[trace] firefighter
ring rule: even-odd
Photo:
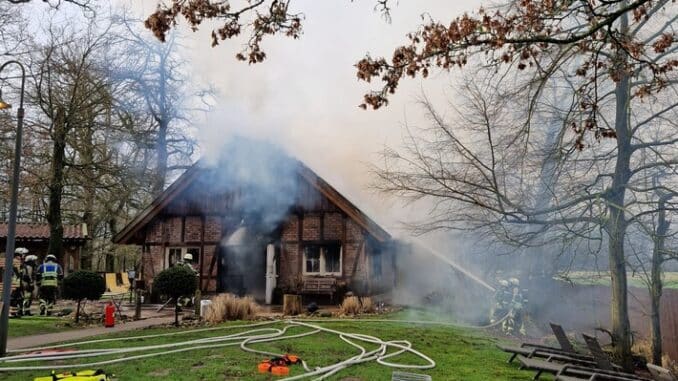
[[[505,317],[509,312],[511,298],[510,285],[509,281],[504,279],[500,279],[497,286],[494,297],[494,304],[491,311],[490,316],[490,322],[494,323]]]
[[[22,297],[21,278],[21,267],[22,263],[21,252],[16,252],[12,264],[12,270],[11,287],[10,300],[9,317],[17,318],[21,316]]]
[[[179,266],[184,266],[194,272],[196,276],[199,276],[192,263],[193,259],[193,255],[187,252],[177,264]],[[186,296],[184,297],[180,297],[178,301],[177,301],[180,307],[186,307],[190,306],[193,302],[195,297],[190,297]]]
[[[192,261],[193,263],[193,258],[192,254],[188,253],[185,253],[183,257],[177,264],[177,265],[182,266],[184,266],[188,268],[194,272],[196,272],[193,266]]]
[[[22,268],[22,279],[21,279],[23,291],[23,295],[22,314],[28,316],[32,315],[31,309],[32,301],[34,296],[38,257],[35,255],[26,255],[24,258],[24,264]],[[27,249],[25,253],[29,253]]]
[[[52,310],[56,301],[59,281],[63,278],[63,271],[60,265],[56,262],[56,258],[53,254],[48,254],[44,263],[39,266],[37,272],[37,281],[39,286],[40,300],[40,315],[50,316],[52,314]]]
[[[513,335],[517,334],[525,335],[526,333],[524,323],[524,306],[526,301],[520,289],[520,281],[516,278],[512,278],[508,281],[510,288],[510,297],[508,306],[509,310],[507,319],[503,322],[502,327],[503,331],[508,335]]]

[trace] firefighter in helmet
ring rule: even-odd
[[[37,264],[38,256],[30,254],[24,257],[24,262],[22,268],[22,276],[21,280],[23,292],[22,314],[28,316],[32,315],[31,310],[32,301],[34,296],[36,275],[38,265]]]
[[[12,262],[12,271],[11,286],[10,301],[9,316],[12,317],[17,318],[21,316],[22,299],[23,294],[21,286],[21,278],[22,256],[22,248],[17,248]]]
[[[507,318],[502,325],[503,331],[508,335],[514,335],[518,334],[522,335],[526,334],[524,323],[524,309],[526,301],[520,289],[520,281],[516,278],[511,278],[508,280],[510,287],[509,312]]]
[[[193,255],[190,253],[185,253],[182,258],[177,264],[179,266],[183,266],[189,269],[194,272],[197,277],[199,275],[193,266],[192,261],[193,263]],[[192,305],[194,298],[186,296],[184,297],[180,297],[178,301],[177,301],[180,307],[187,307]]]
[[[63,271],[61,267],[57,262],[56,258],[53,254],[48,254],[45,259],[45,262],[38,267],[37,274],[37,279],[39,287],[40,299],[40,315],[51,315],[55,303],[56,303],[59,280],[63,279]]]
[[[500,279],[497,283],[494,298],[494,304],[491,311],[490,315],[490,322],[494,323],[504,318],[508,314],[510,306],[511,295],[510,288],[510,282],[504,279]]]
[[[185,253],[182,258],[177,264],[177,265],[182,266],[184,266],[195,272],[195,270],[193,266],[193,255],[190,253]]]

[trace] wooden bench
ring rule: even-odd
[[[333,303],[333,296],[336,291],[336,279],[332,277],[305,277],[303,280],[303,286],[301,292],[303,294],[320,294],[329,295]]]

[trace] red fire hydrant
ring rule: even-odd
[[[104,320],[104,326],[107,327],[114,327],[115,323],[115,308],[112,302],[109,301],[105,307],[104,310],[105,319]]]

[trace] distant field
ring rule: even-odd
[[[610,277],[608,272],[582,271],[577,271],[575,272],[570,272],[567,276],[567,278],[576,284],[587,285],[609,285],[610,281]],[[663,274],[664,288],[673,289],[678,289],[678,272],[667,272]],[[631,287],[646,288],[646,276],[635,273],[635,274],[627,274],[629,286]]]

